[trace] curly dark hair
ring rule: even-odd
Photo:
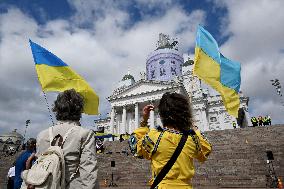
[[[187,97],[177,93],[172,93],[168,92],[164,94],[163,95],[158,106],[159,112],[163,126],[171,126],[178,130],[183,131],[188,130],[193,127],[193,119],[191,106],[189,102]]]
[[[28,150],[33,150],[36,146],[36,139],[34,138],[29,138],[26,143],[26,146]]]
[[[73,89],[71,89],[63,92],[58,95],[56,100],[55,100],[53,109],[52,109],[56,114],[56,119],[59,120],[65,120],[78,121],[80,120],[83,109],[83,106],[84,104],[82,96]]]

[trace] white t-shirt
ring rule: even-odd
[[[14,177],[15,175],[15,166],[14,166],[10,168],[8,172],[8,177]]]

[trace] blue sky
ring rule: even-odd
[[[215,36],[216,40],[221,44],[226,40],[227,36],[222,35],[219,27],[222,23],[222,18],[226,17],[227,11],[226,7],[216,6],[213,1],[207,0],[203,1],[193,0],[182,1],[184,0],[178,0],[173,3],[169,3],[166,7],[152,6],[154,7],[148,7],[145,5],[141,6],[135,1],[129,1],[129,3],[118,6],[129,13],[131,20],[127,27],[132,27],[136,23],[142,20],[146,17],[151,17],[163,15],[165,12],[164,10],[174,5],[178,5],[185,11],[189,14],[193,11],[198,9],[206,12],[206,16],[205,23],[201,23]],[[43,25],[52,20],[61,19],[65,19],[72,22],[72,18],[76,13],[76,9],[65,0],[51,0],[47,1],[43,0],[9,0],[3,2],[0,5],[0,13],[6,13],[10,8],[14,7],[18,8],[24,13],[35,19],[38,24]],[[90,28],[92,24],[92,20],[88,20],[78,25],[83,28]]]
[[[145,61],[148,54],[154,50],[160,31],[179,40],[179,48],[182,53],[187,54],[194,58],[193,51],[195,43],[195,34],[197,25],[201,23],[214,36],[220,47],[222,54],[231,59],[240,62],[242,66],[242,82],[241,89],[245,96],[250,96],[249,111],[252,116],[265,115],[271,115],[273,123],[283,123],[282,118],[284,111],[279,98],[269,80],[277,78],[284,83],[284,52],[284,14],[280,7],[284,7],[284,0],[259,0],[257,4],[252,0],[243,1],[225,0],[176,0],[143,0],[121,1],[111,0],[107,1],[99,0],[47,0],[1,0],[0,5],[0,129],[0,133],[16,128],[22,133],[26,119],[32,119],[29,134],[32,136],[37,134],[40,130],[49,126],[50,122],[48,114],[36,75],[28,41],[30,39],[46,48],[55,54],[85,78],[100,96],[100,111],[105,116],[110,108],[107,98],[130,67],[131,72],[138,81],[140,72],[145,70]],[[83,116],[82,123],[91,127],[96,116]],[[49,92],[48,99],[51,106],[56,94]]]

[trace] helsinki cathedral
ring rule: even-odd
[[[160,34],[156,49],[147,56],[146,63],[146,72],[140,72],[141,78],[137,81],[129,72],[123,77],[118,86],[107,99],[112,107],[108,117],[104,119],[95,120],[95,125],[100,129],[104,128],[104,133],[120,134],[131,133],[138,127],[142,117],[142,110],[145,105],[152,104],[157,107],[160,99],[165,92],[176,92],[188,96],[192,106],[195,124],[202,131],[233,129],[233,124],[236,124],[237,128],[249,127],[250,121],[248,110],[248,104],[249,98],[244,96],[240,92],[240,107],[237,119],[229,115],[226,110],[220,95],[210,94],[209,90],[203,87],[204,83],[197,77],[192,74],[193,62],[188,56],[183,56],[178,49],[178,42],[170,39],[168,35]],[[148,123],[151,128],[162,125],[157,108],[150,112],[150,117]]]

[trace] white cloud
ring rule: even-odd
[[[172,1],[162,1],[160,12],[154,16],[147,15],[147,10],[159,5],[157,1],[147,0],[137,0],[138,5],[146,9],[141,11],[141,19],[135,23],[127,9],[130,2],[126,1],[70,1],[71,6],[76,10],[75,14],[67,20],[60,19],[49,21],[43,25],[38,25],[35,20],[20,11],[14,8],[0,15],[0,132],[6,132],[16,127],[23,133],[26,119],[32,120],[28,136],[31,136],[50,125],[49,114],[38,82],[28,41],[29,38],[46,48],[58,56],[87,80],[99,95],[101,102],[100,110],[104,115],[109,109],[109,105],[106,99],[129,68],[137,80],[140,72],[145,70],[145,63],[147,55],[154,49],[160,32],[168,34],[172,37],[178,37],[180,50],[184,53],[190,48],[194,47],[195,30],[198,23],[205,23],[206,13],[199,10],[188,13],[179,6],[175,6]],[[216,6],[225,6],[228,10],[228,14],[222,27],[223,35],[230,34],[229,39],[220,47],[226,57],[242,62],[242,90],[246,96],[250,96],[250,111],[254,116],[271,114],[273,120],[279,123],[283,114],[283,106],[279,105],[280,100],[270,83],[270,79],[279,78],[283,86],[284,78],[283,74],[284,70],[283,38],[284,14],[282,13],[283,1],[259,1],[256,5],[254,1],[226,1],[220,0],[216,2]],[[94,116],[83,116],[83,125],[93,126]],[[56,94],[48,94],[49,104],[52,105]]]
[[[227,8],[228,12],[225,22],[228,25],[221,27],[225,29],[224,34],[229,34],[230,38],[222,45],[221,49],[224,55],[234,60],[240,61],[242,65],[242,84],[241,88],[246,96],[250,96],[251,114],[256,116],[270,114],[276,123],[281,123],[281,115],[283,115],[283,105],[280,109],[280,100],[271,84],[270,79],[278,78],[282,84],[283,88],[284,80],[284,75],[282,74],[284,71],[284,55],[282,50],[284,47],[284,40],[283,36],[284,30],[284,15],[282,9],[284,6],[284,1],[278,0],[271,1],[265,0],[256,1],[250,0],[247,1],[219,0],[215,2],[217,6],[222,6]]]
[[[31,119],[31,125],[29,129],[28,136],[35,135],[41,130],[51,124],[46,106],[45,101],[42,95],[35,71],[32,56],[28,42],[29,38],[54,53],[86,79],[99,95],[101,104],[100,110],[104,115],[109,109],[109,105],[106,99],[111,93],[123,75],[127,73],[127,69],[130,68],[132,74],[138,79],[139,72],[145,70],[145,65],[147,54],[154,50],[160,31],[169,34],[173,37],[179,37],[181,49],[186,49],[194,45],[194,39],[195,28],[197,24],[204,21],[205,13],[200,11],[193,11],[190,15],[179,7],[174,6],[166,11],[164,14],[153,17],[146,17],[130,26],[129,25],[129,13],[125,10],[116,8],[127,5],[120,5],[112,6],[108,4],[104,6],[110,7],[105,12],[101,12],[101,16],[93,17],[91,13],[86,14],[87,19],[94,18],[92,27],[82,28],[81,24],[85,22],[83,12],[88,11],[98,11],[89,3],[83,7],[76,5],[76,14],[72,17],[71,21],[59,19],[50,21],[43,25],[37,24],[35,20],[26,15],[17,9],[11,9],[6,13],[0,15],[0,29],[1,33],[0,54],[0,77],[1,81],[0,86],[0,132],[6,132],[14,128],[18,128],[23,133],[26,119]],[[89,126],[93,125],[93,120],[96,116],[83,116],[83,124]],[[47,94],[51,106],[56,94]]]
[[[155,9],[159,8],[162,9],[168,8],[174,4],[174,1],[172,0],[135,0],[135,1],[138,5],[140,8],[148,10]]]

